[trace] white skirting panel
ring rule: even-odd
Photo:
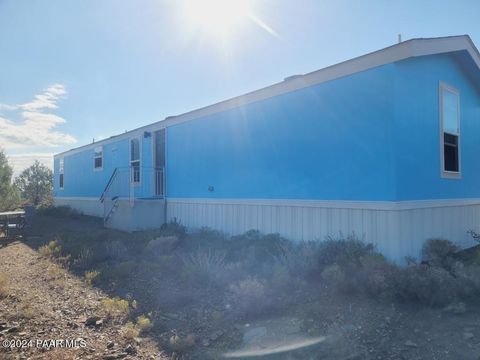
[[[233,235],[242,233],[251,229],[257,229],[264,233],[278,233],[284,237],[295,241],[310,240],[323,240],[329,236],[337,237],[341,234],[345,235],[355,233],[358,237],[376,245],[377,249],[390,259],[402,263],[406,255],[419,258],[424,241],[431,238],[443,238],[448,239],[463,247],[467,247],[475,244],[467,233],[470,229],[480,231],[480,200],[454,200],[391,202],[297,201],[245,200],[175,199],[167,199],[167,220],[176,219],[191,229],[207,226]]]
[[[83,214],[92,216],[103,217],[104,213],[103,205],[98,198],[80,197],[55,197],[54,202],[55,206],[68,206],[75,210],[80,212]]]

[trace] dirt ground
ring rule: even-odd
[[[154,359],[168,358],[162,355],[152,340],[143,338],[141,344],[128,345],[120,332],[120,326],[85,326],[88,317],[95,313],[104,294],[99,290],[88,286],[82,281],[49,260],[42,257],[30,247],[21,241],[3,242],[0,251],[0,271],[7,276],[8,294],[0,300],[0,340],[2,344],[0,351],[0,359],[113,359],[117,358]]]
[[[186,290],[178,281],[158,282],[155,275],[132,284],[116,284],[101,288],[87,285],[85,281],[36,251],[38,244],[52,238],[52,234],[45,222],[41,222],[23,238],[7,241],[0,239],[0,272],[7,280],[7,291],[0,299],[0,341],[11,346],[0,348],[0,359],[209,359],[213,358],[306,359],[480,359],[480,308],[473,304],[465,306],[432,309],[427,307],[384,303],[363,297],[333,296],[318,292],[285,293],[283,297],[295,299],[294,306],[241,321],[232,322],[227,309],[221,309],[218,304],[224,304],[221,294],[214,294],[205,301],[198,289],[187,304],[176,298],[160,307],[154,321],[163,321],[161,329],[132,340],[127,340],[122,332],[122,325],[96,319],[89,325],[89,318],[97,313],[102,299],[113,296],[123,287],[127,287],[141,303],[147,304],[159,285],[163,297]],[[93,231],[102,227],[99,222],[90,218],[81,217],[77,219],[55,220],[59,231]],[[164,345],[177,333],[188,342],[188,334],[195,334],[194,345],[190,352],[180,356]],[[52,340],[64,340],[55,344]],[[222,319],[214,323],[216,317]]]

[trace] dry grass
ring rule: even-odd
[[[47,273],[50,277],[52,279],[56,279],[64,277],[66,270],[58,266],[52,265],[47,268]]]
[[[127,300],[121,299],[116,297],[114,298],[106,298],[101,301],[102,308],[106,315],[113,319],[122,319],[129,315],[129,304]]]
[[[85,281],[90,285],[91,285],[97,280],[101,273],[98,271],[92,270],[94,271],[86,271],[85,274]]]
[[[150,320],[147,316],[143,315],[142,315],[138,317],[137,318],[136,324],[138,329],[141,333],[145,333],[149,331],[152,327],[152,324]]]
[[[61,248],[56,240],[52,240],[46,245],[41,246],[38,250],[41,255],[47,257],[51,258],[52,257],[57,256],[60,254]]]
[[[8,293],[8,279],[6,274],[2,273],[0,273],[0,297],[5,297]]]
[[[30,303],[25,303],[27,304],[23,304],[19,311],[19,313],[18,315],[23,318],[28,320],[32,319],[36,316],[36,312]]]
[[[139,337],[140,331],[136,325],[131,322],[127,322],[122,328],[122,332],[124,337],[129,340]]]

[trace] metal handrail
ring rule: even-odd
[[[161,198],[165,196],[165,171],[164,167],[134,167],[116,167],[113,171],[100,197],[100,200],[104,207],[104,220],[105,222],[116,205],[118,199],[125,198],[129,200],[130,206],[133,207],[137,198],[148,197],[159,197]]]
[[[117,173],[118,169],[119,168],[115,168],[105,188],[100,197],[100,201],[103,203],[105,195],[107,192],[109,188],[113,182],[114,179]]]

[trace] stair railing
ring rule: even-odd
[[[115,168],[111,175],[107,184],[100,197],[100,201],[103,203],[107,192],[113,183],[115,178],[116,178],[118,172],[118,168]]]
[[[118,167],[114,169],[99,199],[103,206],[103,211],[104,225],[109,221],[118,207],[120,199],[127,199],[132,207],[135,205],[135,201],[139,198],[161,198],[165,196],[165,169],[162,167],[158,168],[148,167],[137,167],[132,166],[128,167]]]
[[[120,168],[115,168],[112,173],[106,186],[100,197],[100,200],[103,205],[103,215],[104,225],[106,224],[118,206],[118,199],[122,194],[122,177],[122,172]]]

